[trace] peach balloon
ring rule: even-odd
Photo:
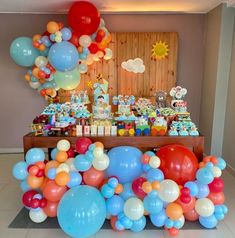
[[[101,147],[100,148],[104,149],[104,145],[100,142],[96,142],[93,144],[97,147]]]
[[[57,161],[53,160],[51,161],[50,161],[46,164],[45,169],[45,174],[47,177],[48,170],[51,168],[56,168],[61,164]]]
[[[149,182],[147,181],[142,184],[142,188],[145,193],[150,193],[152,190],[152,184]]]
[[[118,184],[115,189],[115,193],[118,194],[122,193],[123,189],[123,188],[122,184]]]
[[[67,151],[59,151],[56,155],[56,161],[60,162],[61,163],[65,162],[68,158],[68,156],[66,152]]]
[[[185,219],[189,221],[195,221],[199,219],[199,216],[195,209],[193,209],[185,213],[184,214]]]
[[[153,181],[152,184],[152,189],[157,190],[161,189],[160,188],[160,182],[156,181]]]
[[[57,33],[55,32],[59,31],[59,26],[57,22],[51,21],[49,23],[48,21],[47,27],[47,31],[52,34]]]
[[[29,175],[27,179],[27,184],[33,189],[40,188],[41,184],[42,185],[44,178],[45,177],[38,177],[30,175]]]
[[[45,167],[45,163],[41,161],[39,161],[34,164],[40,169],[44,169]]]
[[[84,181],[86,185],[94,186],[95,187],[99,187],[103,181],[105,176],[105,175],[104,171],[99,171],[97,170],[93,167],[90,168],[90,169],[84,172],[83,177],[83,181]]]
[[[55,217],[57,216],[57,212],[58,202],[55,202],[47,201],[47,203],[46,207],[43,208],[43,210],[48,217]]]
[[[184,213],[186,213],[191,210],[194,209],[196,200],[195,197],[191,197],[191,201],[188,203],[184,203],[179,199],[176,200],[176,203],[180,205],[182,208]]]
[[[56,184],[60,186],[64,186],[69,182],[70,178],[68,173],[64,171],[59,172],[56,176],[55,179]]]
[[[223,192],[218,192],[220,193],[209,193],[208,197],[214,204],[215,205],[223,204],[225,201],[225,197]]]
[[[179,204],[175,203],[169,203],[171,204],[167,205],[166,209],[166,213],[169,218],[173,220],[178,220],[183,214],[183,210],[181,206]]]

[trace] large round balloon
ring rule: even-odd
[[[105,220],[106,214],[106,207],[104,198],[101,195],[99,191],[95,188],[85,185],[81,186],[78,186],[71,189],[65,193],[59,204],[58,209],[58,221],[63,231],[70,236],[77,238],[82,238],[91,236],[95,234],[102,226]]]
[[[40,54],[38,50],[34,48],[32,43],[32,39],[28,37],[18,37],[11,43],[10,50],[10,54],[15,63],[21,66],[28,67],[34,65],[35,60]]]
[[[196,170],[197,172],[198,166],[198,161],[194,153],[187,148],[181,145],[175,145],[177,144],[173,145],[168,145],[163,147],[157,152],[157,156],[160,158],[161,162],[160,168],[163,172],[165,176],[166,179],[170,179],[174,180],[178,184],[182,185],[186,182],[195,180]]]
[[[52,45],[50,49],[48,54],[48,58],[50,63],[56,70],[64,72],[65,71],[69,71],[74,69],[77,65],[79,59],[79,55],[77,50],[75,46],[72,43],[65,41],[57,43],[56,43]]]
[[[138,149],[134,147],[126,146],[122,146],[118,147],[114,147],[108,152],[108,156],[110,160],[109,168],[108,166],[107,171],[108,176],[116,176],[119,180],[120,183],[126,183],[131,182],[142,174],[142,170],[141,161],[142,152]]]
[[[92,3],[83,1],[79,1],[74,3],[73,4],[69,10],[68,15],[68,22],[71,28],[76,32],[81,35],[90,35],[96,31],[100,23],[100,15],[97,9]]]
[[[80,81],[80,74],[77,68],[73,69],[75,70],[64,72],[56,71],[56,73],[54,75],[55,81],[57,84],[59,88],[66,90],[72,90],[76,88],[79,85]]]

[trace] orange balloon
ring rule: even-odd
[[[65,162],[68,158],[67,152],[65,151],[59,151],[56,155],[56,161],[60,162],[61,163]]]
[[[24,78],[25,78],[26,81],[30,81],[31,78],[29,74],[25,74]]]
[[[183,215],[183,211],[182,207],[178,204],[173,202],[174,203],[169,203],[171,204],[167,205],[166,209],[166,213],[169,218],[173,220],[177,220]]]
[[[34,165],[30,167],[29,171],[28,171],[30,175],[35,176],[36,176],[37,172],[38,174],[39,168],[36,166]]]
[[[123,189],[123,188],[122,184],[118,184],[115,189],[115,193],[118,194],[122,193]]]
[[[205,165],[205,163],[204,162],[200,162],[199,164],[199,168],[203,168]]]
[[[27,184],[33,189],[39,188],[42,184],[43,183],[44,177],[38,177],[30,175],[29,175],[27,179]]]
[[[95,187],[99,187],[103,181],[105,176],[105,175],[104,171],[99,171],[97,170],[93,167],[91,167],[91,168],[83,173],[83,179],[86,185],[94,186]]]
[[[147,181],[142,184],[142,188],[145,193],[150,193],[152,190],[152,184],[149,182]]]
[[[54,160],[50,161],[46,164],[45,169],[45,174],[47,177],[48,170],[51,168],[57,168],[60,164],[60,163]]]
[[[44,51],[46,48],[47,47],[43,44],[42,43],[39,47],[40,52],[41,51]]]
[[[177,229],[173,227],[174,228],[170,228],[168,231],[170,236],[177,236],[179,233],[179,229]]]
[[[57,216],[57,212],[58,202],[55,202],[47,201],[47,203],[46,207],[43,208],[43,210],[48,217],[55,217]]]
[[[213,156],[211,159],[211,161],[215,166],[218,162],[217,158]]]
[[[45,169],[45,163],[41,161],[39,161],[34,164],[40,169]]]
[[[184,213],[186,213],[191,210],[194,209],[196,200],[195,197],[191,197],[191,201],[188,203],[184,203],[178,198],[176,201],[176,203],[180,205],[182,208]]]
[[[41,35],[39,34],[35,34],[32,39],[32,41],[37,41],[41,39]]]
[[[37,78],[38,80],[39,78],[38,74],[39,72],[39,68],[35,67],[32,71],[33,76]]]
[[[152,189],[157,190],[161,189],[160,188],[160,183],[161,182],[156,181],[152,182]]]
[[[112,39],[111,34],[108,34],[107,38],[106,39],[107,43],[110,43]]]
[[[185,213],[184,214],[185,219],[189,221],[195,221],[199,219],[199,216],[195,209],[193,209]]]
[[[208,197],[214,204],[215,205],[223,204],[225,201],[225,197],[223,192],[218,192],[220,193],[209,193]]]
[[[56,181],[57,185],[61,186],[65,186],[70,180],[69,174],[67,172],[63,171],[62,171],[58,173],[55,178],[55,183]]]
[[[60,201],[60,200],[64,194],[67,190],[67,187],[65,186],[60,186],[55,183],[55,181],[51,180],[49,180],[45,186],[43,190],[43,196],[48,200],[52,202],[56,202]]]
[[[83,47],[81,46],[78,47],[78,52],[81,53],[83,52]]]
[[[144,164],[148,164],[150,159],[150,156],[146,154],[143,154],[141,158],[142,163]]]
[[[52,88],[47,88],[46,90],[46,94],[50,95],[52,92]]]
[[[51,21],[49,23],[48,21],[47,27],[47,31],[52,34],[57,32],[58,30],[59,32],[59,26],[57,22]]]
[[[99,49],[105,49],[107,46],[107,41],[108,40],[104,39],[99,43],[97,43]]]
[[[211,158],[214,156],[207,156],[203,158],[203,162],[206,163],[211,162]]]
[[[104,149],[104,145],[100,142],[96,142],[93,144],[97,147]]]
[[[49,180],[47,177],[44,177],[44,179],[42,185],[41,184],[40,188],[42,192],[45,186]]]

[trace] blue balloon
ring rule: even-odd
[[[223,220],[225,216],[223,215],[225,214],[222,214],[214,213],[215,218],[219,221]]]
[[[199,190],[197,184],[195,182],[189,181],[190,182],[186,182],[184,185],[184,187],[187,187],[190,191],[190,196],[196,196],[198,194]]]
[[[108,184],[113,188],[114,188],[118,185],[118,181],[117,178],[113,177],[108,180]]]
[[[173,226],[178,229],[180,229],[182,226],[182,222],[180,220],[176,220],[175,219],[174,224]]]
[[[130,229],[131,229],[131,231],[135,232],[139,232],[143,230],[145,228],[146,224],[146,220],[145,216],[143,216],[138,220],[133,221],[133,223]]]
[[[74,160],[74,164],[75,168],[79,171],[83,171],[82,172],[86,171],[90,169],[92,165],[91,161],[90,161],[87,159],[86,159],[85,155],[81,154],[80,154],[76,156]]]
[[[105,220],[106,216],[106,208],[104,199],[96,188],[86,185],[82,185],[69,189],[63,196],[58,206],[58,212],[57,216],[61,229],[67,234],[75,238],[83,238],[91,236],[98,232],[102,226]]]
[[[30,77],[32,78],[30,78],[32,82],[38,82],[38,79],[33,76]]]
[[[134,147],[126,146],[122,146],[118,147],[114,147],[108,152],[108,156],[110,160],[109,167],[107,168],[107,172],[108,176],[116,176],[119,180],[120,183],[126,183],[131,182],[142,174],[142,169],[141,160],[142,152],[138,149]]]
[[[24,192],[25,192],[32,189],[28,184],[26,180],[22,180],[24,181],[21,181],[20,186],[21,190]]]
[[[36,58],[37,57],[41,54],[40,53],[37,49],[33,47],[32,40],[31,38],[27,37],[18,37],[11,43],[10,50],[10,54],[15,63],[21,66],[28,67],[33,66]]]
[[[201,184],[205,184],[206,185],[212,182],[214,178],[214,176],[212,172],[209,168],[204,168],[206,167],[202,168],[201,168],[197,171],[196,176],[197,179]]]
[[[41,86],[46,89],[51,88],[53,88],[53,86],[51,82],[46,82]]]
[[[62,34],[62,39],[65,41],[71,40],[69,39],[72,37],[72,33],[70,29],[65,27],[60,30],[60,31]]]
[[[111,198],[114,194],[115,190],[114,192],[114,188],[111,187],[107,184],[106,184],[102,186],[101,190],[101,194],[106,198]]]
[[[123,211],[124,203],[124,202],[123,198],[117,195],[115,195],[110,198],[106,200],[106,202],[107,212],[114,216],[118,215],[119,213]]]
[[[57,148],[54,148],[51,152],[51,157],[54,161],[56,158],[56,156],[58,152],[59,152]]]
[[[22,161],[18,162],[13,166],[12,173],[15,178],[19,180],[25,180],[27,178],[28,174],[27,167],[28,169],[28,164],[26,162]]]
[[[49,179],[53,180],[54,178],[55,180],[56,174],[56,168],[50,168],[48,171],[47,175]]]
[[[126,216],[125,215],[120,218],[120,222],[124,227],[126,229],[130,229],[132,227],[133,223],[133,221]]]
[[[121,222],[117,220],[115,224],[116,229],[120,231],[125,229],[125,228],[121,223]]]
[[[206,217],[199,216],[199,220],[200,224],[206,228],[211,229],[215,227],[216,227],[216,226],[218,222],[214,215],[210,215],[212,216]]]
[[[147,177],[148,181],[152,182],[156,180],[161,182],[164,178],[164,176],[163,172],[159,169],[152,169],[154,168],[150,169],[147,173]]]
[[[220,205],[215,205],[214,213],[217,214],[223,214],[224,212],[223,211],[223,207]]]
[[[174,224],[173,220],[172,220],[168,218],[165,220],[165,224],[166,228],[171,228],[175,225]]]
[[[69,71],[73,70],[77,65],[78,59],[79,61],[79,56],[78,52],[76,48],[72,43],[65,41],[62,42],[53,44],[50,49],[49,52],[48,57],[49,61],[53,67],[57,70],[62,72]]]
[[[43,44],[47,47],[50,47],[52,43],[50,42],[52,41],[50,41],[48,36],[44,36],[40,38],[42,39],[41,40]]]
[[[226,163],[224,159],[220,157],[217,158],[217,162],[216,166],[220,168],[222,170],[226,168]]]
[[[146,174],[151,168],[152,167],[148,164],[143,164],[142,167],[143,170]]]
[[[90,52],[88,48],[84,48],[83,51],[83,53],[88,54],[86,55],[90,54]]]
[[[119,195],[125,200],[126,200],[132,197],[135,197],[135,195],[132,189],[132,184],[130,183],[126,183],[124,184],[123,185],[123,190],[121,194]]]
[[[88,150],[85,154],[87,160],[92,161],[93,161],[94,157],[93,153],[92,152]]]
[[[196,181],[196,183],[198,187],[198,195],[197,193],[196,198],[204,198],[208,196],[209,194],[209,189],[208,185],[202,184],[198,181]]]
[[[81,53],[80,55],[79,53],[79,57],[82,61],[83,60],[87,59],[87,55],[85,53]]]
[[[222,206],[221,204],[222,210],[223,208],[223,213],[226,214],[228,213],[228,207],[227,206],[223,204]]]
[[[162,200],[161,200],[157,197],[152,197],[146,196],[144,199],[144,207],[146,211],[150,214],[156,214],[163,210],[163,204]]]
[[[68,187],[70,188],[80,185],[82,181],[82,177],[81,174],[75,171],[71,171],[69,172],[70,180],[67,184]]]
[[[33,148],[29,150],[26,154],[25,158],[26,162],[30,165],[31,164],[33,164],[40,161],[43,162],[45,159],[45,154],[43,150],[39,148]]]
[[[165,225],[165,222],[167,218],[167,216],[165,212],[165,209],[163,209],[163,210],[156,214],[150,214],[150,219],[153,225],[157,227],[161,227]]]

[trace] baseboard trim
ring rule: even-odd
[[[19,153],[23,153],[23,148],[0,148],[0,154],[6,154]]]
[[[227,164],[226,168],[227,170],[231,175],[235,177],[235,167],[234,169],[231,165]]]

